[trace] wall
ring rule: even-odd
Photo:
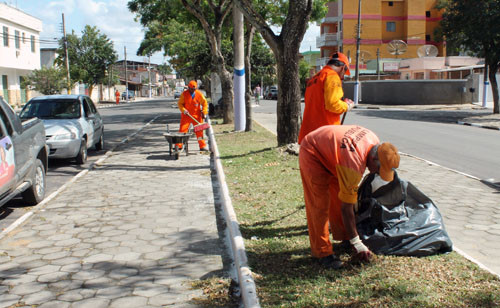
[[[385,80],[361,81],[361,104],[392,105],[434,105],[465,104],[472,103],[473,98],[473,94],[469,92],[469,88],[473,86],[472,79],[468,80]],[[353,98],[354,82],[344,82],[344,91],[345,97]]]

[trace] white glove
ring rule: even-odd
[[[353,109],[355,104],[354,103],[353,101],[349,99],[345,99],[345,103],[346,102],[348,106],[348,110],[346,111],[349,111]]]
[[[190,114],[189,113],[187,109],[184,109],[183,113],[186,115]]]
[[[363,243],[360,239],[359,236],[355,236],[357,237],[350,239],[351,246],[352,244],[356,251],[356,253],[366,252],[369,252],[369,250]]]

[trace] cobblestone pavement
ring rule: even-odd
[[[441,211],[446,228],[453,242],[455,248],[477,262],[483,265],[490,271],[500,276],[500,188],[491,185],[446,168],[409,155],[403,155],[398,171],[401,178],[411,181],[414,185],[431,198]],[[253,119],[272,132],[276,133],[276,114],[253,112]],[[478,121],[485,119],[498,125],[500,124],[500,115],[492,115],[491,110],[463,119]],[[437,106],[437,110],[449,110],[450,106]],[[414,107],[407,107],[411,109],[428,110],[424,106]],[[439,118],[439,111],[432,115]],[[471,110],[470,106],[461,110]]]
[[[0,241],[0,307],[19,306],[56,307],[198,307],[194,298],[203,297],[201,289],[191,289],[190,281],[207,277],[223,270],[221,242],[219,238],[216,222],[216,213],[209,155],[199,154],[195,137],[190,140],[190,156],[181,155],[180,160],[173,160],[168,154],[168,143],[163,136],[165,125],[154,122],[132,140],[114,151],[112,155],[49,202],[26,222]]]

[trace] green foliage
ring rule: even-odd
[[[302,59],[301,59],[299,63],[299,77],[300,81],[301,93],[303,96],[305,93],[305,92],[307,81],[308,80],[310,76],[310,72],[311,68],[309,64],[306,60]]]
[[[264,42],[259,34],[255,35],[252,43],[251,66],[251,79],[252,83],[251,88],[253,89],[256,85],[261,83],[261,79],[264,84],[270,85],[271,84],[276,84],[277,80],[276,61],[271,51],[268,46]]]
[[[70,74],[73,82],[79,81],[88,85],[90,89],[99,84],[107,84],[109,80],[108,73],[108,68],[116,61],[118,57],[113,47],[113,44],[106,35],[101,33],[97,28],[86,25],[82,33],[80,38],[73,32],[67,36],[68,46],[68,55],[70,66]],[[60,39],[58,52],[59,56],[56,61],[59,65],[63,65],[65,60],[64,45],[64,41]]]
[[[29,88],[37,91],[45,95],[57,94],[61,92],[66,86],[66,82],[65,71],[57,67],[51,67],[49,68],[43,67],[39,70],[34,70],[30,75],[23,79],[21,86],[23,88]]]

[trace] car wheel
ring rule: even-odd
[[[35,165],[35,169],[31,187],[22,193],[22,197],[24,201],[30,205],[35,205],[39,203],[44,199],[45,193],[45,169],[43,164],[41,160],[37,158]]]
[[[88,155],[87,151],[86,140],[82,140],[82,141],[78,155],[76,156],[76,160],[77,164],[81,165],[85,163],[87,160],[87,155]]]
[[[103,150],[104,148],[104,130],[102,130],[101,135],[99,140],[95,145],[96,150],[99,151]]]

